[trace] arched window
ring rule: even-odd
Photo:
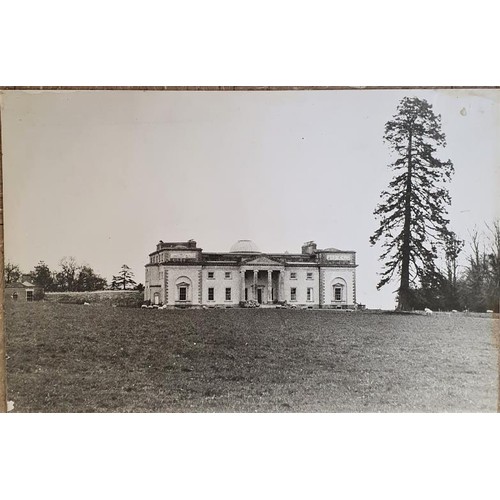
[[[185,303],[186,302],[192,302],[192,287],[190,278],[185,276],[181,276],[176,281],[176,301]]]
[[[338,305],[341,304],[346,303],[347,299],[347,286],[346,282],[343,278],[337,277],[332,282],[332,302]]]

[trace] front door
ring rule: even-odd
[[[257,300],[259,304],[262,304],[263,300],[262,298],[263,296],[263,288],[259,287],[257,290]]]

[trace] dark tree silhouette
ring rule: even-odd
[[[490,247],[488,255],[488,262],[490,270],[489,281],[490,284],[489,289],[489,307],[497,312],[500,312],[500,220],[496,220],[492,226],[488,226],[490,233]]]
[[[461,292],[461,300],[465,307],[471,310],[482,312],[489,310],[499,311],[500,303],[500,219],[490,224],[486,224],[487,232],[480,234],[476,228],[471,235],[470,250],[467,258]]]
[[[121,268],[121,271],[115,276],[113,276],[111,287],[113,289],[121,289],[125,290],[128,289],[132,289],[136,286],[136,282],[133,279],[134,274],[128,266],[124,264]]]
[[[87,264],[78,264],[74,257],[64,257],[60,262],[61,271],[51,274],[48,267],[41,261],[32,275],[37,277],[36,279],[39,284],[45,287],[46,291],[64,291],[77,292],[103,290],[107,285],[107,281],[99,275]],[[50,284],[49,288],[45,283]]]
[[[80,266],[77,263],[74,257],[63,257],[60,262],[61,271],[56,274],[56,278],[57,286],[58,290],[65,291],[78,291],[77,286],[77,278]]]
[[[77,287],[78,291],[91,291],[104,290],[107,285],[107,281],[103,278],[94,272],[94,271],[91,267],[87,265],[83,265],[79,270],[77,281]]]
[[[450,310],[459,308],[460,304],[458,295],[458,258],[464,246],[465,242],[459,239],[454,232],[450,232],[444,243],[447,281],[446,286],[446,296],[445,307]]]
[[[374,214],[381,224],[369,240],[372,245],[383,239],[381,259],[385,262],[377,288],[379,289],[393,279],[394,275],[399,275],[400,282],[398,290],[398,308],[404,310],[412,308],[412,285],[418,286],[423,280],[433,282],[434,274],[438,275],[435,264],[439,243],[448,238],[447,207],[451,201],[445,182],[450,180],[454,169],[450,160],[442,161],[435,156],[437,147],[445,147],[445,136],[441,131],[441,123],[440,116],[435,115],[430,104],[422,99],[404,97],[399,105],[396,114],[385,126],[384,140],[396,156],[396,160],[389,166],[395,174],[387,189],[381,193],[382,202],[375,209]]]
[[[6,283],[12,283],[20,280],[22,275],[22,274],[18,265],[8,262],[5,264],[4,271],[4,278]]]
[[[34,270],[31,274],[33,278],[33,282],[37,285],[41,287],[46,291],[53,291],[54,287],[55,287],[53,274],[50,270],[48,266],[44,261],[40,261],[37,266],[35,266]]]

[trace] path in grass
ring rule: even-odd
[[[497,357],[492,328],[499,320],[459,316],[425,316],[290,310],[183,310],[165,311],[47,303],[18,303],[6,308],[8,396],[15,404],[15,411],[110,411],[305,412],[496,411],[498,390]]]

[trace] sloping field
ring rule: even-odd
[[[432,316],[333,312],[317,310],[147,310],[136,308],[111,308],[96,304],[90,306],[41,302],[8,304],[6,315],[8,398],[13,401],[17,412],[318,412],[491,412],[497,410],[498,382],[497,319],[441,315]]]

